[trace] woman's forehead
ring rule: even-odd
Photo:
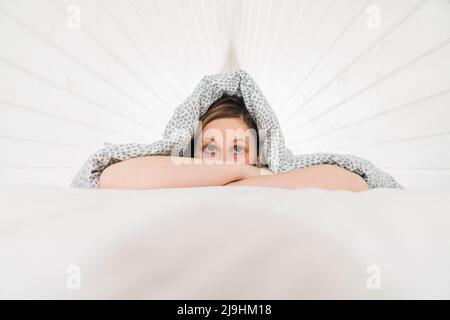
[[[203,129],[204,131],[211,128],[212,129],[214,128],[219,130],[234,129],[248,129],[249,127],[242,119],[238,118],[222,118],[220,119],[216,119],[212,121],[205,125]]]
[[[216,141],[214,142],[226,140],[231,142],[238,141],[244,141],[255,138],[256,134],[253,129],[249,128],[230,128],[222,129],[212,128],[208,128],[202,132],[202,140],[205,141]]]
[[[239,131],[240,130],[247,131],[245,130],[251,129],[246,122],[239,118],[220,118],[222,119],[217,119],[210,122],[205,125],[202,130],[205,132],[209,130],[219,130],[225,133],[226,131],[235,130]]]
[[[238,118],[220,118],[212,121],[206,125],[201,129],[202,136],[202,140],[204,143],[213,141],[222,143],[225,142],[233,143],[239,141],[247,142],[256,138],[257,133],[254,129],[249,127],[242,119]]]

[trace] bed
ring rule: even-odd
[[[207,187],[134,191],[130,190],[108,190],[28,185],[0,185],[0,298],[51,299],[318,299],[450,299],[450,192],[425,192],[389,189],[374,189],[360,193],[314,189],[294,190],[257,187]]]

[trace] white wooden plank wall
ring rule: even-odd
[[[354,154],[368,159],[392,174],[408,188],[416,190],[450,190],[450,0],[440,0],[120,0],[0,0],[0,183],[50,184],[67,186],[85,159],[105,142],[116,143],[136,142],[149,143],[160,138],[165,126],[173,111],[191,92],[203,75],[243,68],[253,76],[278,114],[289,147],[296,153],[331,152]]]

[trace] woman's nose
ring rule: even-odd
[[[233,157],[229,157],[231,156],[225,151],[223,151],[222,154],[222,160],[225,161],[232,161],[233,159]]]

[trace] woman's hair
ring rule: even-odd
[[[248,127],[255,130],[256,136],[257,151],[258,159],[257,166],[260,166],[259,155],[259,136],[257,127],[256,123],[248,111],[245,105],[244,100],[240,97],[225,94],[213,103],[208,109],[199,119],[201,121],[202,129],[208,124],[213,121],[218,119],[225,118],[238,118],[244,122]],[[194,157],[194,137],[192,137],[191,142],[191,157]]]

